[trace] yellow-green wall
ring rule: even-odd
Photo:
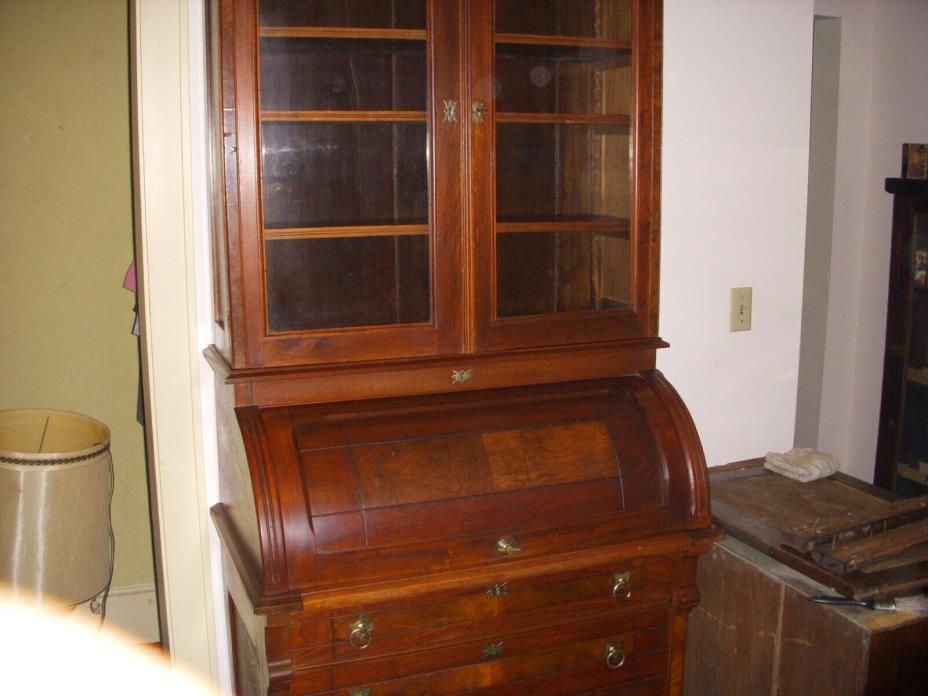
[[[120,286],[133,253],[129,133],[127,0],[0,0],[0,408],[58,408],[86,413],[106,423],[111,429],[116,482],[112,511],[117,545],[114,587],[153,582],[153,575],[143,429],[135,422],[138,372],[137,340],[130,334],[134,297]]]

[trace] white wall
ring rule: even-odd
[[[813,0],[665,0],[664,59],[664,108],[661,303],[661,334],[672,346],[659,353],[658,366],[678,389],[694,416],[710,467],[792,447],[796,402],[806,213],[813,16]],[[753,286],[753,329],[749,332],[728,332],[730,288]]]
[[[205,253],[205,212],[208,207],[205,183],[204,94],[202,4],[197,0],[134,0],[131,6],[130,36],[132,41],[137,250],[141,281],[143,368],[149,402],[148,441],[154,500],[163,637],[170,649],[172,663],[192,670],[223,693],[230,692],[230,679],[224,597],[217,569],[214,537],[208,519],[208,506],[215,498],[215,447],[208,429],[212,427],[209,369],[202,357],[204,290],[210,280],[208,257]]]
[[[870,482],[873,475],[881,387],[890,244],[891,198],[884,190],[884,178],[899,175],[902,142],[928,142],[928,92],[925,88],[925,67],[928,63],[928,2],[921,0],[815,0],[815,13],[842,18],[841,74],[838,125],[837,169],[831,275],[819,447],[836,453],[846,472]]]

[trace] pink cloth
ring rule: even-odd
[[[137,287],[136,268],[135,261],[133,260],[126,272],[123,284],[123,288],[137,294]]]

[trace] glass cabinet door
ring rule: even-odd
[[[431,317],[428,204],[426,16],[424,0],[299,2],[280,0],[261,0],[259,7],[259,81],[263,228],[268,332],[273,333],[349,327],[429,322]]]
[[[454,352],[459,340],[457,309],[460,285],[437,260],[449,256],[452,264],[460,261],[460,221],[433,202],[461,196],[455,188],[455,174],[440,177],[445,151],[460,152],[460,123],[443,122],[431,94],[434,82],[460,87],[458,59],[432,38],[434,31],[456,31],[460,20],[456,5],[422,0],[236,0],[235,85],[240,150],[242,211],[254,210],[254,217],[243,215],[241,256],[249,364],[259,365],[340,362]]]
[[[475,140],[496,152],[484,165],[494,185],[485,194],[496,202],[493,214],[483,224],[492,231],[482,243],[489,259],[485,272],[493,287],[493,298],[484,307],[484,335],[494,348],[520,342],[519,335],[532,342],[544,341],[531,326],[543,318],[544,330],[555,344],[569,334],[569,341],[627,337],[636,306],[635,198],[636,82],[636,3],[630,0],[496,0],[484,21],[492,25],[492,35],[485,38],[493,60],[479,69],[492,76],[492,91],[476,87],[493,118],[486,121],[492,132],[480,133],[481,124],[474,124]]]

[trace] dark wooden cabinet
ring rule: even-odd
[[[886,179],[886,190],[893,195],[892,239],[883,381],[875,473],[875,483],[882,487],[904,493],[924,493],[928,480],[928,182],[922,180]]]
[[[695,559],[711,538],[704,456],[691,418],[671,386],[654,369],[657,336],[661,3],[654,0],[218,0],[212,4],[210,41],[215,147],[216,344],[206,352],[220,379],[221,502],[212,510],[223,544],[239,693],[309,694],[599,693],[679,694],[687,613],[696,604]]]

